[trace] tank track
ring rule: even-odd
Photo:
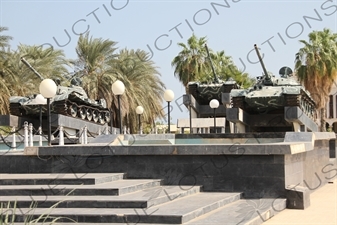
[[[53,102],[53,105],[52,112],[72,117],[99,124],[104,125],[102,124],[109,123],[110,121],[110,111],[107,109],[97,109],[97,107],[94,107],[86,105],[81,105],[71,101],[67,100],[61,100],[63,101],[59,101]]]
[[[285,95],[285,102],[286,106],[297,106],[310,118],[314,120],[317,118],[316,113],[315,103],[311,97],[305,92],[302,89],[299,95]]]
[[[21,105],[18,103],[10,103],[10,114],[12,115],[19,116],[23,116],[26,114],[22,111],[24,110],[21,110]]]
[[[288,106],[297,106],[310,118],[314,120],[316,119],[316,115],[315,104],[313,100],[307,93],[302,90],[301,91],[299,95],[284,95],[285,97],[285,107]],[[235,108],[240,108],[245,111],[247,111],[246,105],[244,100],[245,96],[241,96],[237,97],[232,97],[232,107]]]
[[[52,102],[51,107],[51,112],[54,113],[72,117],[99,124],[103,125],[110,122],[110,111],[106,109],[98,109],[94,107],[86,105],[80,105],[75,103],[68,100],[64,100],[60,101]],[[10,113],[11,115],[20,116],[24,116],[26,115],[25,111],[19,103],[11,103],[10,106]]]

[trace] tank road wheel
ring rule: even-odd
[[[110,112],[105,112],[104,114],[104,118],[107,124],[108,123],[110,122],[110,115],[111,117]]]
[[[70,105],[69,109],[69,113],[72,117],[76,117],[78,112],[78,109],[76,105],[75,104],[71,104],[73,105]]]
[[[93,120],[96,124],[99,118],[99,112],[96,110],[94,110],[93,113]]]
[[[86,117],[88,121],[91,121],[93,117],[93,113],[92,109],[88,109],[86,110],[87,114],[86,112]]]
[[[79,110],[79,115],[81,119],[85,119],[87,114],[87,110],[83,107],[82,106]]]
[[[104,123],[105,125],[105,115],[104,117],[105,113],[103,112],[99,112],[99,120],[98,118],[99,123],[103,125]]]

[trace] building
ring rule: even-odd
[[[329,102],[326,107],[326,122],[327,122],[330,129],[337,133],[337,86],[335,82],[330,93],[329,100]]]

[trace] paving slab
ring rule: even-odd
[[[337,225],[337,170],[337,166],[334,172],[334,180],[330,180],[329,183],[320,188],[311,194],[310,199],[311,203],[310,207],[304,210],[286,209],[279,214],[273,217],[269,220],[263,225],[305,225],[309,224],[314,225]]]

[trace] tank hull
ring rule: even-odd
[[[283,112],[284,108],[288,106],[298,106],[309,118],[315,119],[315,104],[309,93],[301,86],[265,86],[258,90],[234,90],[231,92],[232,106],[235,108],[241,108],[246,112],[250,114],[269,113],[273,114]]]

